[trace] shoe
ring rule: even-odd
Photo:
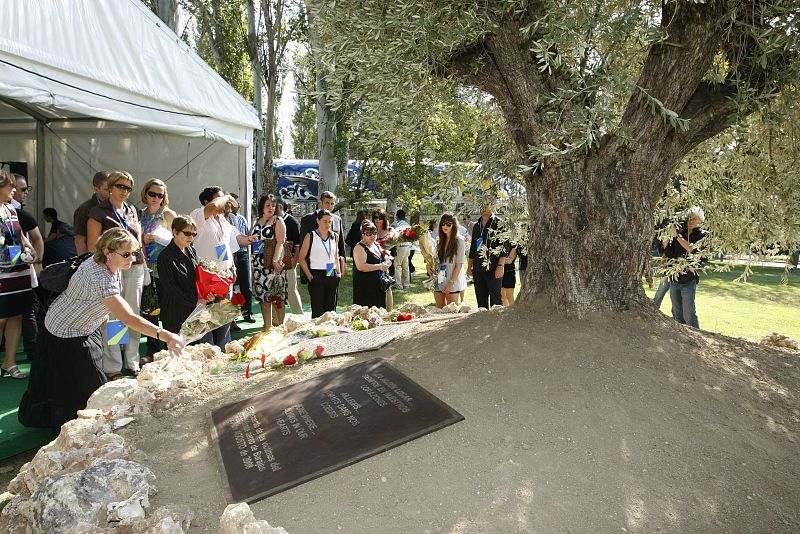
[[[24,379],[28,378],[28,375],[22,372],[18,368],[16,364],[8,368],[4,368],[0,367],[0,377],[8,376],[13,379]]]
[[[154,361],[154,360],[153,356],[144,356],[140,358],[139,363],[140,367],[144,366],[145,365]]]
[[[249,323],[255,323],[256,321],[252,316],[251,314],[247,314],[243,316],[243,321]]]
[[[126,369],[126,370],[131,376],[135,378],[138,377],[139,371],[139,369]]]
[[[243,329],[237,325],[236,322],[233,322],[232,321],[230,330],[233,332],[239,332]]]
[[[124,378],[121,372],[115,372],[111,373],[105,373],[107,378],[109,381],[113,381],[118,380]]]

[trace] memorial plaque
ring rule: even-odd
[[[373,359],[330,372],[315,378],[221,407],[211,413],[212,436],[217,446],[225,482],[231,502],[254,502],[354,463],[464,419],[460,414],[381,359]]]

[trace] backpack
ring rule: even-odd
[[[93,252],[88,252],[81,255],[77,256],[55,263],[49,265],[42,270],[39,276],[39,286],[52,293],[60,293],[66,290],[70,279],[82,263],[93,256]]]

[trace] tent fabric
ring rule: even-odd
[[[0,96],[30,105],[35,109],[53,110],[56,117],[92,117],[130,124],[183,136],[200,137],[245,147],[252,143],[252,131],[261,127],[255,110],[138,0],[0,0],[0,19],[8,22],[0,36]]]

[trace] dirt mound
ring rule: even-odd
[[[207,379],[197,405],[120,431],[150,457],[146,463],[157,475],[159,491],[152,504],[188,504],[197,514],[192,530],[214,532],[226,503],[219,468],[209,435],[208,413],[218,406],[364,359],[380,356],[462,413],[467,420],[252,505],[255,515],[294,533],[337,532],[657,532],[723,531],[800,532],[800,444],[799,361],[797,355],[744,341],[697,332],[665,320],[655,322],[632,313],[603,315],[575,321],[556,318],[544,309],[516,307],[423,326],[377,352],[314,362],[299,369],[242,378]]]

